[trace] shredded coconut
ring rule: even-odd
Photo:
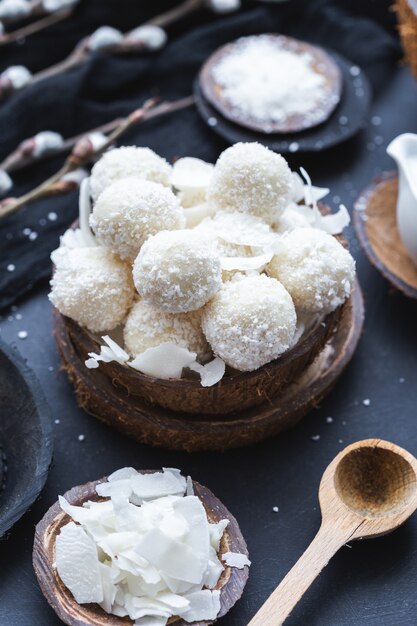
[[[269,279],[264,275],[256,275],[225,283],[220,291],[206,306],[203,313],[202,324],[203,330],[215,354],[221,357],[229,366],[242,371],[252,371],[278,357],[290,347],[296,328],[296,312],[290,295],[278,281]]]
[[[301,311],[312,313],[328,313],[334,310],[344,302],[350,295],[355,274],[355,263],[351,255],[340,243],[337,239],[327,233],[315,228],[296,228],[282,236],[282,248],[276,254],[267,268],[267,273],[281,281],[291,295],[297,308]]]
[[[124,340],[126,348],[133,357],[140,354],[150,347],[157,347],[160,343],[172,342],[191,351],[197,353],[200,358],[210,353],[210,348],[201,329],[201,310],[187,313],[173,314],[159,311],[141,300],[134,304],[126,320],[124,331]]]
[[[312,114],[329,93],[325,78],[314,69],[312,56],[307,52],[302,53],[285,50],[280,39],[273,39],[267,35],[244,37],[237,41],[229,53],[225,54],[212,69],[214,81],[224,89],[222,95],[240,114],[261,122],[281,122],[291,116]]]
[[[179,230],[177,231],[163,231],[149,238],[142,247],[133,267],[133,276],[135,285],[139,293],[146,302],[163,311],[174,313],[178,313],[196,310],[203,306],[221,287],[221,268],[220,257],[209,241],[192,230]]]
[[[147,180],[160,183],[165,186],[170,186],[171,167],[169,163],[149,148],[132,146],[123,146],[108,151],[96,162],[92,169],[91,176],[91,191],[94,202],[96,201],[105,188],[120,179],[134,176],[143,180]]]
[[[208,201],[218,209],[247,213],[258,217],[271,224],[277,220],[287,204],[292,188],[292,175],[287,163],[282,156],[273,152],[258,142],[235,144],[223,152],[216,163],[213,174],[207,192]]]
[[[133,283],[128,266],[117,258],[110,250],[102,247],[86,247],[84,248],[58,248],[59,254],[53,254],[53,260],[56,264],[56,270],[51,281],[51,292],[49,296],[50,300],[62,314],[67,316],[94,332],[114,329],[124,318],[132,303],[134,292]]]
[[[177,199],[171,190],[157,183],[131,177],[118,180],[106,188],[100,195],[94,206],[90,220],[90,224],[99,242],[117,252],[122,259],[133,261],[137,255],[142,245],[148,237],[162,230],[172,230],[183,227],[185,223],[185,219]],[[93,174],[89,183],[93,189]]]

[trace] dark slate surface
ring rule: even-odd
[[[317,491],[322,472],[341,447],[361,438],[380,437],[394,441],[417,455],[417,303],[390,292],[389,286],[367,262],[350,230],[351,249],[358,262],[358,273],[366,296],[367,314],[364,334],[355,358],[331,395],[292,431],[255,447],[219,454],[183,454],[143,447],[112,431],[78,409],[66,377],[58,372],[59,366],[51,332],[50,307],[46,298],[47,286],[43,284],[13,311],[6,311],[0,324],[0,334],[7,343],[17,345],[38,377],[51,406],[55,435],[55,460],[41,498],[0,544],[0,626],[58,626],[59,622],[40,593],[30,564],[34,525],[62,492],[77,484],[102,476],[126,464],[148,469],[176,465],[213,490],[238,519],[247,540],[253,563],[246,592],[239,603],[221,623],[225,626],[244,626],[309,543],[320,525]],[[291,626],[413,626],[417,624],[417,515],[393,535],[343,548],[306,596],[287,623]],[[417,132],[416,102],[417,88],[406,67],[391,72],[384,67],[368,125],[361,135],[323,155],[290,156],[291,167],[304,165],[316,184],[331,186],[330,202],[334,207],[342,200],[350,209],[357,194],[377,172],[394,167],[384,148],[399,132]],[[201,140],[202,123],[191,110],[174,121],[154,125],[154,146],[160,145],[165,132],[174,123],[175,136],[166,134],[166,155],[183,154],[206,157],[214,150]],[[18,339],[18,330],[28,330],[27,340]],[[362,405],[365,398],[370,398],[370,406]],[[80,433],[85,435],[85,441],[77,440]],[[273,506],[279,506],[279,513],[272,512]],[[351,58],[359,52],[355,45]],[[378,2],[368,3],[376,10]],[[187,130],[188,141],[182,140]],[[325,422],[330,415],[334,422]]]

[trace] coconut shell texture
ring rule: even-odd
[[[84,365],[85,356],[79,355],[68,332],[66,320],[54,311],[54,332],[64,368],[74,386],[78,402],[87,412],[138,441],[151,445],[186,451],[209,450],[222,450],[249,445],[281,432],[296,423],[330,391],[354,354],[362,331],[364,319],[363,297],[358,283],[356,281],[351,297],[340,310],[340,320],[333,335],[316,359],[295,382],[287,386],[284,392],[267,399],[261,405],[225,415],[212,416],[190,415],[148,404],[136,396],[129,396],[125,387],[119,382],[112,381],[100,368],[89,370]],[[180,381],[171,381],[174,385]]]
[[[399,30],[403,47],[405,52],[406,58],[416,79],[417,79],[417,0],[396,0],[393,5],[393,8],[397,15],[399,26]]]

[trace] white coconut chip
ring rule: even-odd
[[[229,271],[237,270],[241,271],[262,270],[272,259],[274,255],[274,251],[270,253],[248,257],[221,257],[221,266],[222,270]]]
[[[322,215],[317,205],[317,201],[326,196],[329,190],[325,188],[321,188],[313,187],[310,177],[304,168],[301,167],[300,170],[306,182],[305,191],[305,203],[311,207],[311,212],[312,218],[310,222],[312,226],[322,230],[332,235],[340,234],[350,222],[350,217],[345,205],[340,205],[338,212],[334,214]]]
[[[81,182],[79,198],[79,217],[80,227],[85,241],[88,246],[94,246],[98,245],[95,237],[91,229],[89,221],[91,210],[90,185],[90,179],[86,178]]]
[[[124,350],[113,340],[107,335],[102,337],[103,341],[108,345],[101,345],[99,354],[92,352],[88,354],[90,358],[85,361],[86,368],[92,369],[97,368],[100,361],[108,363],[114,361],[122,365],[126,364],[130,357],[128,353]]]
[[[179,616],[183,618],[187,622],[192,622],[202,620],[215,620],[220,610],[220,591],[201,590],[203,591],[197,591],[186,596],[190,603],[187,609],[179,612]]]
[[[81,604],[103,601],[103,593],[97,548],[94,542],[81,527],[72,522],[62,527],[56,541],[56,562],[60,577],[65,585],[69,588],[76,601]]]
[[[188,368],[200,374],[201,378],[201,383],[203,387],[209,387],[220,381],[225,372],[225,364],[221,359],[217,358],[205,365],[199,364],[196,359],[197,354],[177,345],[172,342],[165,342],[155,347],[149,348],[128,363],[129,366],[148,375],[164,379],[180,379],[184,368]]]
[[[189,157],[179,158],[173,165],[171,176],[171,185],[178,190],[189,190],[196,191],[201,189],[205,190],[209,185],[214,169],[214,165],[197,158]]]
[[[242,569],[246,566],[250,566],[251,562],[245,554],[231,552],[227,552],[222,554],[222,559],[228,566],[237,568],[238,569]]]
[[[179,346],[172,342],[164,342],[158,346],[149,348],[139,355],[128,364],[133,368],[145,374],[164,379],[168,379],[172,378],[177,379],[181,378],[183,369],[190,366],[195,362],[197,354]]]
[[[191,207],[183,208],[184,215],[186,220],[186,228],[193,228],[202,222],[205,218],[212,217],[215,213],[215,207],[204,202]]]

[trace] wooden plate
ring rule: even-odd
[[[342,75],[337,64],[333,60],[323,49],[305,42],[287,36],[272,34],[264,34],[243,37],[220,48],[210,56],[203,66],[198,80],[204,97],[226,118],[235,123],[255,131],[263,133],[291,133],[301,131],[318,125],[327,120],[339,102],[342,89]],[[261,121],[254,117],[246,116],[227,99],[223,87],[216,82],[214,75],[216,67],[229,55],[234,53],[248,41],[265,40],[275,45],[278,50],[291,52],[298,55],[309,54],[312,60],[311,66],[315,73],[325,77],[325,95],[308,114],[293,114],[280,121],[269,120]],[[276,80],[280,80],[279,68],[277,67]]]
[[[48,405],[38,382],[33,373],[17,351],[0,341],[0,466],[0,537],[4,535],[27,510],[36,499],[45,483],[52,457],[53,442],[52,427]]]
[[[96,604],[79,605],[62,582],[53,566],[55,559],[55,542],[61,528],[70,521],[70,517],[62,511],[57,501],[48,511],[36,527],[33,552],[33,565],[41,590],[51,606],[61,620],[69,626],[126,626],[134,624],[130,619],[107,614]],[[214,524],[225,518],[231,520],[222,538],[220,548],[220,554],[230,551],[248,555],[246,544],[236,520],[223,504],[205,487],[193,481],[194,491],[205,507],[209,521]],[[220,600],[221,606],[218,618],[226,614],[242,595],[249,573],[249,568],[238,569],[225,566],[225,569],[216,587],[220,592]],[[72,505],[79,505],[88,500],[100,501],[105,500],[97,496],[95,489],[96,485],[107,480],[103,478],[72,489],[63,495]],[[187,626],[184,620],[177,618],[169,621],[174,626]],[[207,626],[210,622],[193,622],[193,626]],[[140,473],[150,473],[145,470]]]
[[[411,260],[399,236],[396,220],[396,207],[398,191],[398,176],[396,172],[387,172],[377,177],[373,181],[360,195],[354,206],[354,226],[360,243],[370,261],[391,284],[409,298],[417,299],[417,267]]]
[[[118,389],[100,369],[88,370],[75,349],[61,317],[56,317],[55,328],[58,346],[65,369],[74,386],[78,403],[88,412],[109,425],[140,441],[151,445],[186,451],[207,450],[220,450],[249,445],[285,430],[297,422],[329,392],[352,357],[360,337],[363,325],[364,311],[363,299],[358,282],[356,282],[350,299],[345,306],[336,331],[316,360],[295,383],[289,386],[283,394],[272,397],[260,406],[224,416],[208,417],[191,416],[148,405],[136,397],[128,396],[124,389]]]

